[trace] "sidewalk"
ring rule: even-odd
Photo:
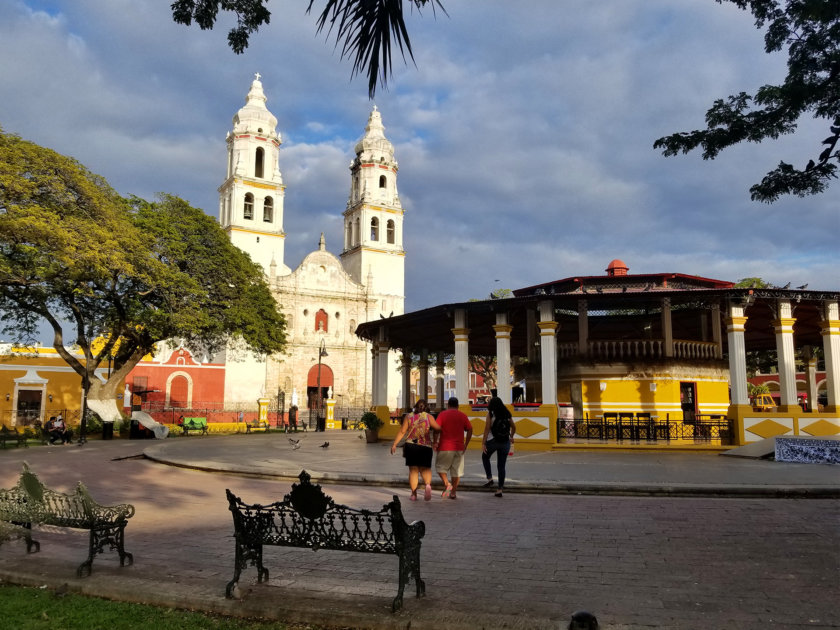
[[[97,556],[90,578],[76,579],[74,570],[86,555],[87,536],[65,530],[38,530],[41,553],[27,555],[21,541],[6,542],[0,549],[0,579],[18,583],[59,587],[92,595],[245,616],[259,616],[345,628],[477,629],[482,628],[561,629],[575,610],[590,609],[607,629],[666,628],[693,629],[840,628],[837,606],[840,579],[840,500],[767,497],[781,493],[805,497],[837,493],[838,468],[724,458],[714,455],[655,453],[516,453],[509,461],[510,489],[502,500],[476,488],[484,479],[477,451],[469,451],[465,489],[456,501],[440,499],[439,489],[431,502],[409,502],[403,459],[389,454],[387,444],[367,445],[353,433],[298,434],[302,447],[293,451],[286,435],[199,436],[155,442],[124,440],[0,451],[0,486],[14,485],[24,458],[47,485],[67,492],[81,479],[100,503],[131,502],[138,508],[126,531],[126,549],[134,554],[135,565],[121,568],[113,552]],[[229,488],[248,502],[263,503],[281,499],[304,467],[339,504],[377,508],[399,495],[407,519],[426,522],[421,564],[428,595],[418,601],[408,585],[403,611],[392,616],[389,605],[396,592],[397,559],[390,556],[276,548],[264,551],[271,579],[258,585],[253,567],[243,572],[241,600],[224,599],[224,587],[233,574],[232,522],[223,491]],[[620,494],[657,492],[660,496],[602,496],[606,489]],[[714,496],[673,496],[700,492]],[[579,496],[587,488],[597,494]]]

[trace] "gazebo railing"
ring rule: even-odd
[[[659,359],[665,356],[665,343],[663,339],[622,339],[620,340],[589,340],[587,347],[589,359],[598,360],[623,360],[646,359]],[[683,359],[713,359],[717,357],[718,344],[711,342],[687,340],[673,340],[673,357]],[[578,357],[579,346],[577,342],[557,343],[557,356],[561,359],[569,359]]]
[[[617,419],[591,418],[582,419],[557,419],[557,433],[558,441],[565,439],[578,439],[614,442],[652,442],[687,441],[698,443],[718,443],[722,445],[731,445],[734,434],[734,423],[726,418],[704,420],[690,423],[679,420],[652,420],[632,418]]]

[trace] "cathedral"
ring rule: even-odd
[[[374,106],[351,163],[349,194],[344,211],[343,248],[338,257],[327,250],[323,232],[317,247],[293,270],[284,259],[286,233],[283,228],[285,187],[280,169],[282,139],[277,130],[277,118],[266,108],[266,98],[258,73],[247,95],[245,104],[233,118],[233,129],[227,135],[226,177],[219,188],[219,220],[232,242],[262,267],[280,310],[287,320],[287,349],[282,355],[260,356],[232,346],[225,350],[225,402],[254,402],[257,398],[279,399],[282,393],[286,407],[296,403],[302,410],[317,405],[320,397],[335,399],[337,407],[366,407],[371,404],[372,370],[371,345],[355,335],[357,324],[404,313],[404,283],[403,212],[397,189],[398,166],[391,142],[386,138],[380,113]],[[393,377],[387,404],[397,407],[399,377]],[[397,369],[397,354],[390,363]]]

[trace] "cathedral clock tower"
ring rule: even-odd
[[[221,226],[226,230],[232,243],[247,253],[269,276],[288,274],[290,270],[284,264],[285,234],[283,230],[283,217],[285,188],[279,168],[279,150],[282,140],[276,131],[277,119],[266,107],[266,98],[257,73],[246,98],[246,103],[233,118],[233,130],[227,134],[227,166],[226,177],[219,189],[220,197],[219,218]]]
[[[379,111],[375,107],[371,113],[363,136],[355,146],[356,158],[350,163],[351,190],[344,216],[344,249],[340,256],[344,268],[355,281],[366,286],[369,294],[377,299],[377,311],[386,316],[404,313],[404,284],[405,252],[403,246],[403,212],[397,189],[398,164],[395,158],[393,145],[384,135],[384,128]]]

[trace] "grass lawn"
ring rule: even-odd
[[[138,628],[147,628],[153,630],[325,630],[318,626],[287,624],[265,621],[240,619],[134,603],[117,602],[74,594],[61,595],[47,589],[0,585],[0,627],[18,630],[131,630]]]

